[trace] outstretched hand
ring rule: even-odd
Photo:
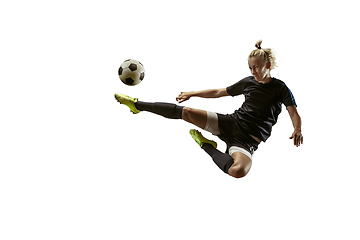
[[[293,141],[295,146],[297,147],[301,145],[299,144],[303,144],[303,137],[301,131],[302,130],[295,129],[291,137],[290,138],[290,139],[294,139]]]
[[[180,103],[181,103],[188,100],[192,96],[190,92],[181,92],[177,98],[176,99],[177,102]]]

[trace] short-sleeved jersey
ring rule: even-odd
[[[233,85],[226,88],[228,95],[235,96],[244,94],[245,100],[240,108],[231,114],[232,118],[250,134],[260,139],[265,142],[271,135],[272,126],[276,124],[278,116],[281,112],[281,103],[286,106],[296,105],[295,99],[290,89],[286,86],[284,82],[278,79],[274,78],[270,83],[264,84],[257,82],[252,75],[241,80]]]

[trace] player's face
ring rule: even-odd
[[[270,77],[270,67],[269,62],[264,62],[258,57],[251,57],[248,61],[249,66],[251,73],[255,78],[257,81],[262,82],[268,78]]]

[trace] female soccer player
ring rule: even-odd
[[[262,39],[255,43],[256,49],[252,51],[248,57],[248,63],[252,76],[247,77],[232,85],[226,88],[189,92],[183,92],[175,99],[180,103],[190,99],[191,97],[216,98],[227,96],[236,96],[241,94],[245,94],[245,100],[240,108],[233,113],[224,115],[223,114],[185,107],[169,103],[163,103],[159,102],[151,103],[138,101],[138,98],[132,98],[122,94],[115,93],[115,97],[120,103],[128,106],[132,112],[136,114],[142,111],[146,111],[154,113],[170,119],[182,119],[212,133],[217,136],[226,143],[227,147],[225,154],[218,150],[216,142],[205,138],[198,130],[190,130],[190,134],[203,150],[211,156],[213,160],[220,169],[231,176],[237,178],[245,177],[252,165],[252,155],[257,149],[261,141],[265,142],[270,137],[272,126],[276,124],[278,116],[281,111],[281,104],[285,105],[292,121],[294,127],[294,131],[289,139],[293,139],[294,145],[298,147],[303,143],[303,137],[301,131],[301,119],[297,111],[297,106],[294,98],[290,90],[282,80],[271,77],[270,72],[276,66],[275,57],[271,49],[261,49]]]

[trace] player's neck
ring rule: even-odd
[[[270,83],[273,79],[272,78],[270,74],[266,75],[265,75],[263,79],[258,80],[259,83],[266,84]]]

